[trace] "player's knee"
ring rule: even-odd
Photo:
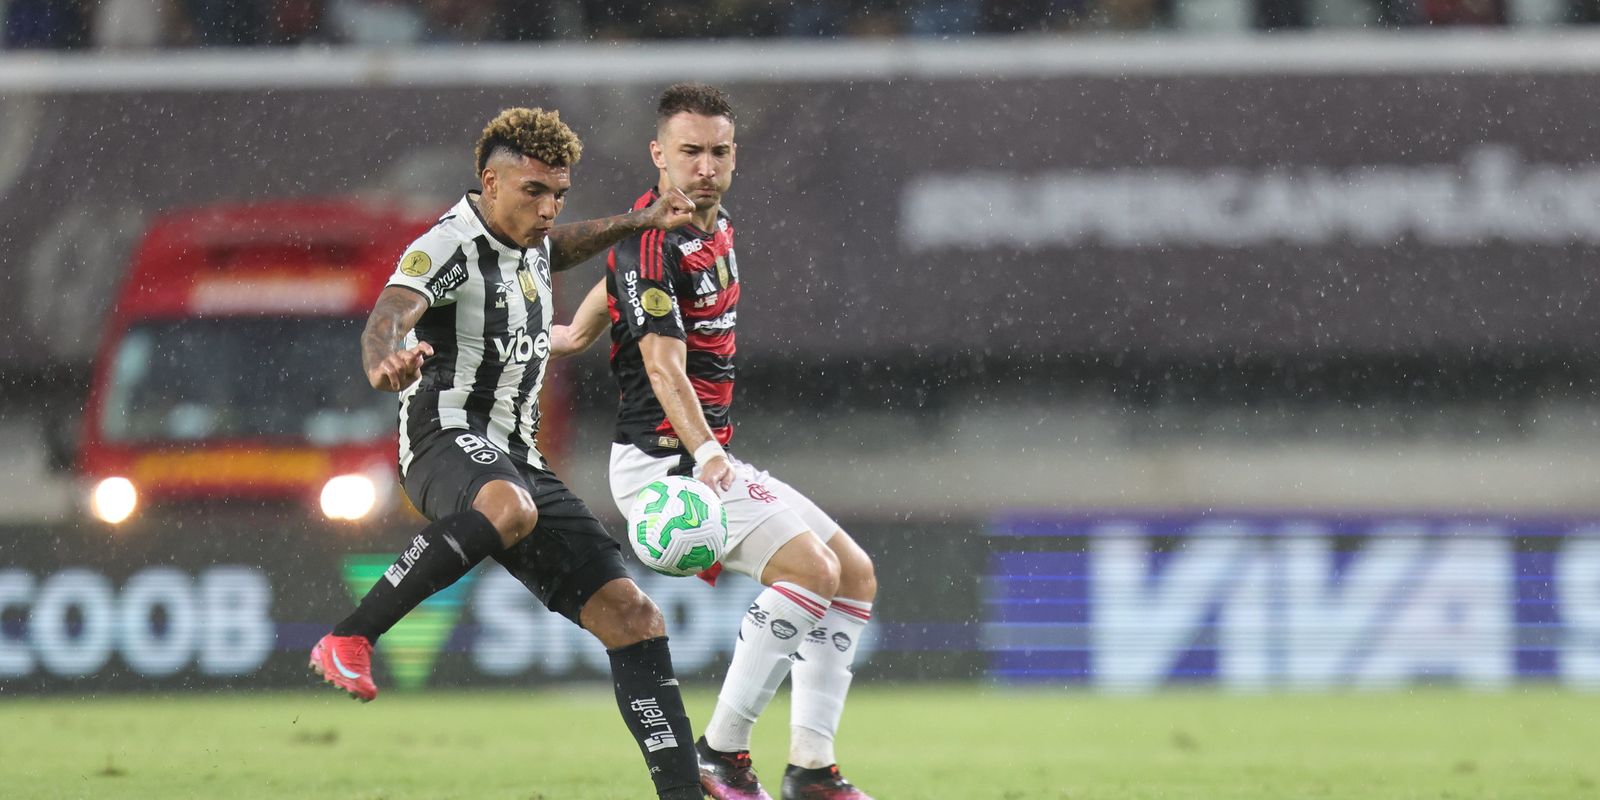
[[[652,600],[630,581],[626,588],[608,592],[591,600],[594,607],[592,618],[586,621],[591,632],[609,649],[624,647],[646,640],[666,635],[664,616]]]
[[[531,532],[538,522],[538,509],[526,491],[515,490],[495,493],[488,497],[480,497],[481,502],[474,504],[486,516],[496,529],[504,546],[511,547]]]
[[[624,607],[621,613],[621,621],[625,637],[632,643],[666,635],[664,616],[658,607],[640,590]]]
[[[538,523],[539,516],[537,507],[529,499],[514,507],[506,524],[499,528],[503,542],[509,547],[528,535]]]
[[[782,563],[773,565],[778,569],[768,569],[768,585],[779,581],[793,583],[830,600],[839,591],[841,574],[840,562],[834,553],[818,541],[817,546],[805,548],[789,557],[782,559]],[[806,536],[814,541],[815,537]]]
[[[841,558],[841,566],[838,595],[852,599],[870,601],[875,598],[878,587],[874,566],[870,558],[863,555],[859,558],[845,559]]]
[[[833,548],[840,564],[839,596],[865,601],[870,601],[875,597],[878,586],[873,561],[862,549],[850,542],[846,546]],[[841,531],[835,538],[845,536]]]

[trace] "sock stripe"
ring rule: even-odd
[[[816,620],[820,620],[826,613],[827,605],[816,596],[804,590],[786,583],[775,583],[770,588],[791,601]]]
[[[869,606],[854,603],[850,601],[836,598],[831,605],[831,609],[836,610],[845,615],[864,622],[870,621],[872,616]]]

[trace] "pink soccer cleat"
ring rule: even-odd
[[[702,736],[696,743],[702,789],[715,800],[772,800],[771,796],[763,789],[752,767],[749,751],[726,753],[711,749]]]
[[[378,691],[371,675],[372,644],[363,636],[337,636],[330,634],[323,637],[311,650],[309,667],[329,683],[345,691],[353,698],[366,702],[373,700]]]
[[[806,769],[791,764],[785,771],[781,789],[782,800],[871,800],[873,799],[843,778],[837,765],[814,769]]]

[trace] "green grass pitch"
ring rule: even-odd
[[[1478,693],[1438,690],[1373,694],[1244,696],[1200,692],[1108,697],[1062,691],[943,687],[861,687],[847,711],[840,743],[846,774],[880,800],[1077,800],[1169,798],[1216,800],[1288,800],[1296,798],[1600,798],[1598,697],[1546,689]],[[308,688],[303,693],[0,699],[0,798],[256,798],[590,800],[654,797],[636,752],[607,690],[592,687],[521,692],[388,694],[361,706],[329,690]],[[753,756],[774,791],[786,758],[787,706],[782,694],[756,732]],[[707,718],[712,696],[701,691],[688,697],[696,724]]]

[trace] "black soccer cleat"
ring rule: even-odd
[[[772,800],[771,796],[763,789],[752,767],[749,751],[723,752],[711,749],[702,735],[697,741],[695,747],[698,760],[702,788],[715,800]]]
[[[837,765],[812,769],[802,768],[791,764],[786,768],[781,787],[781,800],[874,800],[843,778]]]

